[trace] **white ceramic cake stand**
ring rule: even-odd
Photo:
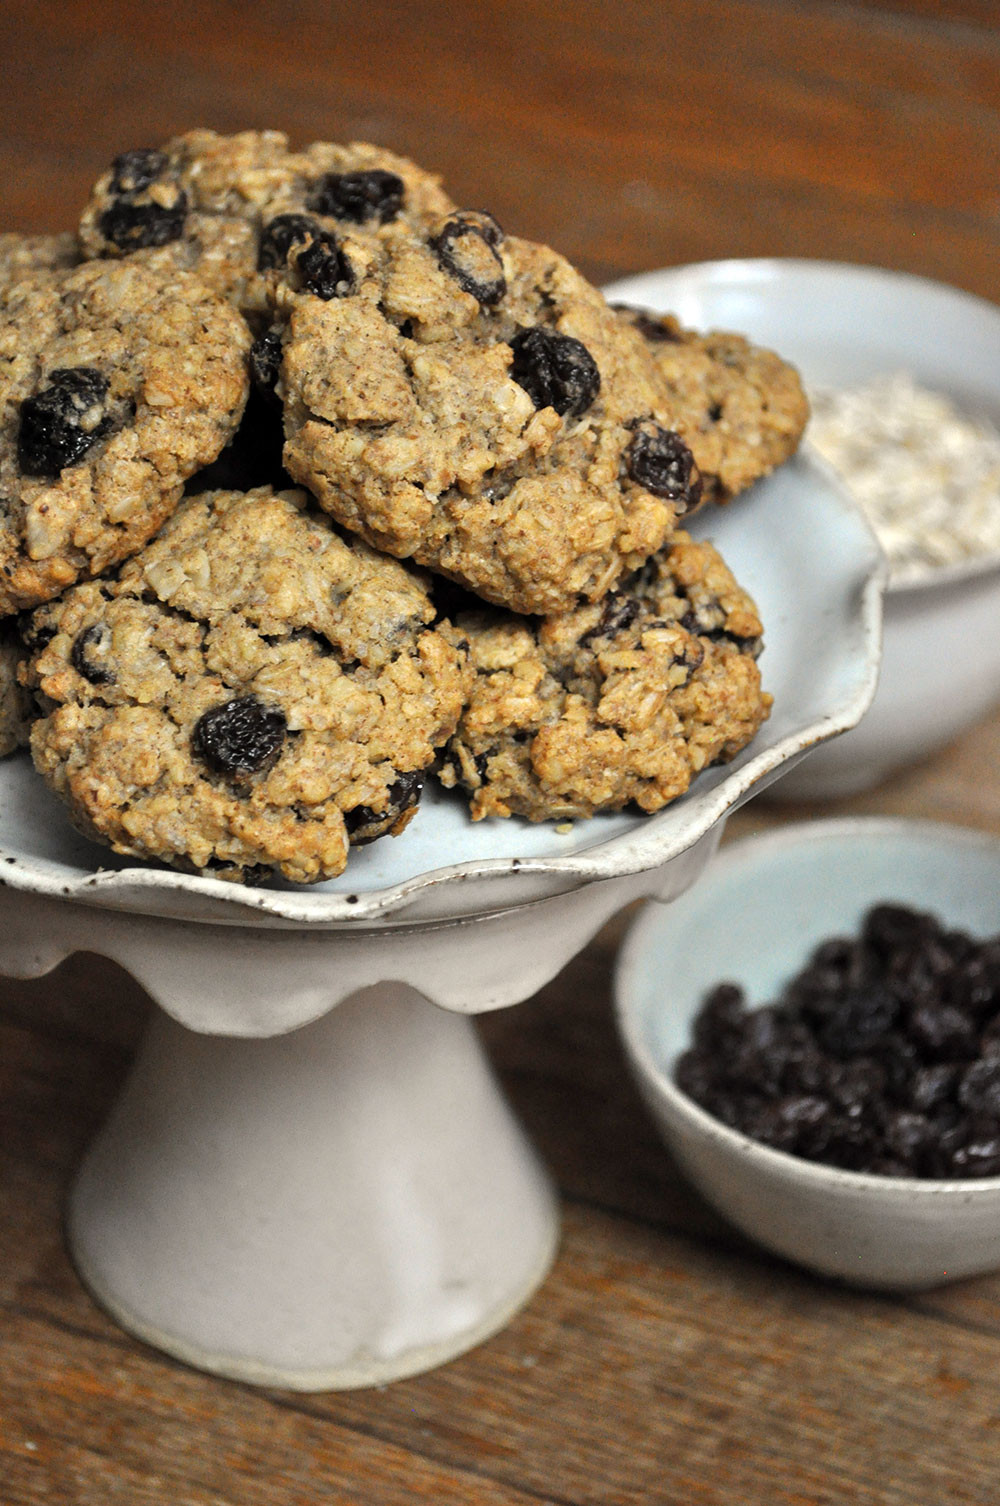
[[[342,880],[308,889],[252,889],[117,860],[77,836],[22,754],[0,765],[0,972],[37,977],[77,950],[105,954],[130,971],[159,1005],[127,1086],[86,1158],[69,1199],[69,1241],[81,1276],[99,1301],[131,1332],[200,1368],[245,1380],[309,1390],[370,1385],[424,1370],[464,1350],[504,1324],[543,1278],[557,1242],[557,1212],[552,1186],[498,1091],[468,1015],[525,999],[552,977],[615,911],[640,895],[672,899],[694,881],[717,842],[726,814],[814,744],[856,724],[874,694],[880,645],[883,562],[866,524],[824,470],[797,460],[730,509],[697,519],[692,531],[712,537],[757,600],[768,630],[762,668],[775,710],[754,744],[730,765],[705,772],[687,796],[656,817],[606,816],[562,831],[516,822],[470,823],[460,797],[431,792],[405,836],[358,850]]]

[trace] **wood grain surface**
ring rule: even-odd
[[[626,917],[620,917],[533,1001],[482,1020],[482,1033],[512,1100],[562,1187],[566,1226],[555,1270],[535,1299],[497,1338],[432,1374],[374,1391],[301,1397],[214,1380],[172,1362],[119,1332],[82,1291],[64,1253],[60,1219],[67,1182],[126,1073],[148,1004],[137,986],[101,958],[78,957],[37,983],[0,982],[0,1506],[411,1506],[571,1506],[995,1506],[1000,1488],[1000,1274],[905,1300],[851,1293],[773,1260],[724,1227],[673,1169],[629,1082],[611,1022],[610,969]],[[507,227],[556,245],[596,280],[684,261],[762,255],[821,257],[885,265],[933,276],[1000,302],[1000,16],[993,0],[618,0],[375,3],[371,0],[185,0],[141,8],[116,0],[6,0],[0,11],[0,157],[6,229],[71,228],[91,183],[115,153],[195,125],[283,127],[294,139],[371,139],[442,171],[456,199],[492,209]],[[949,820],[1000,834],[1000,713],[932,760],[822,814],[895,812]],[[726,837],[819,812],[755,803],[730,822]]]

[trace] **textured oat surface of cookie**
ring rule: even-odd
[[[698,771],[731,758],[750,741],[769,712],[770,698],[762,689],[756,658],[762,629],[755,607],[712,546],[679,532],[672,543],[602,602],[538,620],[495,611],[457,613],[456,625],[469,640],[477,678],[456,734],[449,743],[441,772],[442,783],[470,790],[473,819],[515,814],[538,820],[585,817],[632,803],[652,813],[682,794]]]
[[[138,256],[163,271],[194,270],[209,285],[251,315],[264,312],[269,274],[282,266],[289,246],[302,241],[310,220],[315,231],[328,233],[345,224],[363,237],[393,219],[416,220],[446,212],[451,205],[435,177],[407,159],[366,143],[316,143],[296,152],[279,131],[246,131],[227,136],[202,128],[171,139],[160,148],[139,148],[120,154],[96,185],[81,219],[80,240],[87,257]]]
[[[424,579],[408,567],[376,555],[360,541],[345,542],[302,493],[261,489],[248,493],[214,493],[188,498],[152,544],[123,567],[117,579],[83,583],[33,615],[28,635],[33,646],[26,676],[45,712],[32,731],[35,765],[64,800],[78,829],[123,853],[236,879],[277,873],[294,882],[313,882],[342,872],[350,843],[401,829],[416,808],[422,773],[457,722],[468,683],[467,654],[450,627],[431,628],[435,613]]]
[[[320,284],[311,247],[290,252],[288,275],[274,296],[284,344],[279,380],[286,429],[285,466],[341,522],[393,556],[410,557],[459,582],[491,602],[529,613],[562,610],[599,597],[662,545],[678,518],[698,503],[699,481],[688,450],[672,431],[668,394],[647,344],[563,258],[548,248],[506,235],[486,213],[458,212],[422,233],[405,223],[388,225],[376,246],[342,236],[338,264]]]
[[[188,274],[177,274],[167,285],[147,269],[128,261],[89,263],[68,271],[29,276],[0,288],[0,616],[51,598],[80,577],[99,573],[140,548],[176,506],[186,478],[218,455],[237,427],[246,397],[249,332],[241,315]]]
[[[802,438],[809,415],[808,401],[797,370],[773,351],[753,344],[739,334],[720,331],[701,333],[686,328],[672,315],[660,316],[641,309],[619,308],[620,316],[643,334],[669,392],[677,429],[691,449],[702,475],[706,500],[724,503],[793,455]]]

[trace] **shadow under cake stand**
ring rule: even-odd
[[[821,741],[855,725],[874,695],[880,647],[883,562],[867,526],[825,470],[796,459],[728,511],[697,518],[691,532],[712,538],[757,600],[769,631],[761,667],[776,707],[758,737],[732,764],[704,772],[688,795],[654,818],[620,814],[578,823],[567,833],[515,821],[470,823],[460,798],[432,790],[405,836],[357,851],[342,879],[309,889],[251,889],[115,859],[76,836],[23,754],[0,763],[0,973],[38,977],[78,950],[107,955],[130,972],[159,1005],[122,1095],[86,1156],[69,1198],[68,1235],[77,1270],[96,1298],[130,1332],[201,1369],[248,1381],[312,1391],[383,1383],[433,1367],[500,1329],[542,1280],[557,1246],[558,1212],[552,1184],[498,1090],[469,1015],[526,999],[557,973],[615,912],[642,895],[670,901],[694,882],[716,846],[728,813]]]

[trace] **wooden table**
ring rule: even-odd
[[[136,986],[101,960],[81,956],[37,984],[0,984],[0,1503],[4,1506],[147,1506],[409,1506],[649,1503],[653,1506],[818,1506],[827,1503],[994,1506],[1000,1492],[1000,1275],[905,1300],[848,1293],[769,1258],[723,1227],[674,1172],[627,1079],[610,1018],[610,974],[620,919],[529,1005],[484,1019],[482,1030],[513,1100],[563,1188],[566,1233],[552,1278],[502,1335],[435,1373],[378,1391],[305,1397],[251,1389],[195,1374],[124,1336],[82,1292],[64,1254],[59,1217],[68,1177],[118,1088],[140,1030],[146,1002]],[[603,0],[376,3],[372,0],[186,0],[139,8],[117,0],[6,0],[0,11],[0,148],[7,229],[52,230],[71,226],[92,182],[114,153],[194,125],[284,127],[295,140],[369,138],[442,170],[457,200],[490,207],[507,227],[558,246],[596,280],[673,263],[731,256],[818,256],[906,268],[1000,300],[1000,38],[996,0]],[[829,811],[931,815],[1000,833],[1000,714],[934,760]],[[727,836],[813,812],[753,805],[731,822]]]

